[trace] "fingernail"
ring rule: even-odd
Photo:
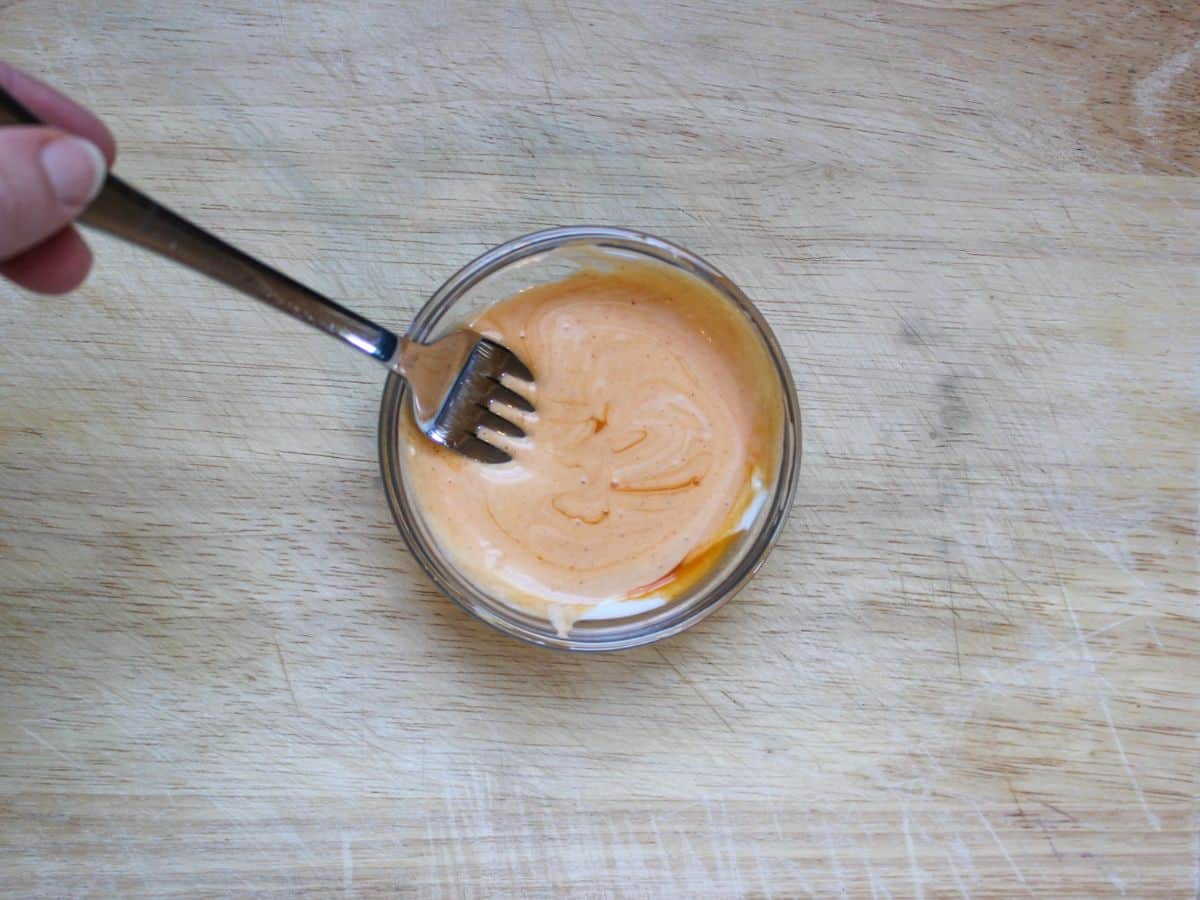
[[[54,192],[60,202],[66,207],[81,208],[87,205],[100,190],[107,172],[106,160],[97,146],[88,140],[73,136],[63,136],[55,139],[43,147],[41,154],[41,163]]]

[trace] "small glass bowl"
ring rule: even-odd
[[[490,306],[532,286],[564,279],[599,254],[621,258],[650,259],[673,266],[705,281],[747,317],[772,362],[781,397],[778,468],[769,483],[769,494],[751,525],[734,542],[710,572],[682,596],[661,607],[622,618],[577,621],[567,636],[559,635],[548,621],[514,608],[465,578],[438,544],[419,507],[405,472],[406,384],[400,377],[390,374],[383,393],[379,432],[381,469],[388,501],[400,531],[414,556],[443,593],[468,612],[506,634],[539,646],[578,651],[601,651],[633,648],[675,635],[709,615],[741,589],[762,564],[779,535],[794,498],[800,466],[801,430],[800,411],[790,371],[771,329],[747,297],[721,272],[694,254],[657,237],[614,227],[575,226],[551,229],[520,237],[483,254],[451,277],[420,310],[408,332],[410,337],[429,342],[466,323]]]

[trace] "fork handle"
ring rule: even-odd
[[[346,308],[204,230],[110,173],[98,195],[79,217],[79,221],[179,263],[265,303],[309,325],[334,336],[387,365],[394,365],[399,340],[393,332]],[[44,124],[23,105],[0,87],[0,124]]]

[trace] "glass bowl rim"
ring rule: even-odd
[[[378,437],[381,472],[389,507],[409,551],[440,592],[466,612],[503,633],[535,646],[572,651],[597,652],[631,649],[671,637],[698,623],[734,597],[761,567],[778,540],[795,498],[801,462],[802,427],[798,399],[790,368],[771,327],[754,304],[727,276],[697,255],[665,239],[627,228],[582,225],[557,227],[523,235],[488,250],[461,268],[438,288],[413,319],[406,336],[419,340],[426,338],[448,310],[472,288],[500,270],[531,256],[580,244],[636,252],[679,267],[714,287],[748,317],[765,347],[779,381],[784,403],[779,470],[770,494],[767,517],[754,538],[739,551],[731,567],[717,583],[706,586],[680,616],[618,638],[585,641],[549,632],[538,632],[472,599],[470,589],[486,594],[454,571],[454,566],[426,543],[413,521],[416,504],[404,488],[400,465],[400,428],[407,388],[403,378],[390,372],[382,395]]]

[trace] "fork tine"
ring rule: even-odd
[[[533,374],[528,368],[512,351],[508,351],[507,357],[504,362],[502,373],[507,374],[522,381],[533,383],[535,380]]]
[[[466,329],[427,345],[420,345],[438,364],[429,368],[413,367],[411,371],[395,369],[409,379],[413,394],[413,408],[419,428],[432,440],[473,459],[486,463],[507,463],[513,457],[494,442],[497,437],[523,438],[525,430],[511,419],[513,412],[494,412],[488,407],[493,400],[509,409],[533,413],[535,408],[530,400],[500,382],[506,376],[533,384],[533,374],[509,349]],[[457,372],[446,385],[446,379],[456,368]]]
[[[482,409],[476,428],[484,428],[512,438],[521,438],[525,436],[524,430],[516,424],[488,410]]]
[[[530,413],[535,411],[534,405],[525,397],[496,381],[489,394],[489,399],[494,402],[509,406],[520,411]]]
[[[468,434],[458,438],[450,447],[456,451],[481,462],[495,464],[510,462],[512,458],[510,454],[477,436]]]

